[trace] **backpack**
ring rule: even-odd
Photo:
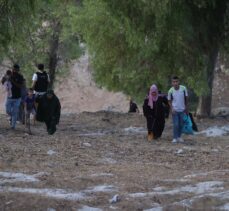
[[[188,114],[184,114],[183,117],[184,125],[183,123],[182,133],[189,134],[193,134],[193,130],[192,126],[193,126],[190,116]]]
[[[38,92],[46,92],[48,87],[48,74],[44,71],[45,72],[40,73],[42,72],[36,72],[37,76],[37,80],[35,85],[34,90]]]

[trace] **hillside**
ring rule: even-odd
[[[60,99],[63,109],[63,113],[78,113],[84,111],[88,111],[93,112],[101,110],[117,111],[122,112],[127,112],[129,107],[127,96],[121,93],[116,93],[107,91],[107,90],[102,88],[98,88],[92,78],[91,70],[89,66],[89,59],[87,54],[85,54],[72,66],[70,72],[67,76],[63,78],[59,78],[56,84],[56,88],[55,90],[57,94]]]

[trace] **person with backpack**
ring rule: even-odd
[[[188,114],[187,100],[188,94],[186,87],[180,84],[179,78],[176,76],[175,75],[172,79],[172,87],[169,89],[168,94],[168,98],[172,114],[173,126],[173,138],[172,143],[176,143],[180,142],[181,143],[185,141],[181,138],[181,136],[184,122],[183,124],[183,121],[184,113]]]
[[[50,82],[49,76],[45,70],[44,69],[44,64],[38,64],[37,66],[38,70],[37,72],[33,74],[32,81],[32,87],[35,92],[35,95],[39,97],[40,96],[44,95],[47,92],[48,86]]]
[[[164,129],[165,123],[165,113],[164,104],[168,106],[168,101],[166,97],[167,96],[160,95],[157,86],[153,84],[150,89],[148,95],[144,101],[143,108],[143,113],[146,118],[147,122],[148,136],[148,141],[153,141],[151,140],[156,139],[160,138]]]

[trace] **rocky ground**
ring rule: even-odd
[[[19,124],[15,131],[10,130],[6,116],[0,115],[1,120],[0,133],[0,210],[45,210],[49,211],[62,210],[96,211],[105,210],[149,210],[153,211],[206,210],[229,210],[229,140],[228,119],[205,119],[197,121],[201,133],[190,136],[184,136],[185,144],[171,144],[172,125],[170,118],[166,123],[164,134],[160,140],[149,142],[146,139],[145,118],[140,114],[117,113],[101,111],[93,113],[84,112],[79,114],[66,114],[62,115],[58,131],[52,136],[47,135],[44,125],[39,123],[32,127],[33,136],[26,134],[24,126]],[[207,128],[218,125],[219,126],[211,129]],[[224,128],[224,134],[219,133]]]

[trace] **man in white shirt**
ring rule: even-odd
[[[186,113],[188,112],[187,105],[187,99],[188,95],[187,90],[185,86],[180,85],[179,78],[176,76],[175,75],[172,79],[172,86],[168,92],[168,98],[170,106],[172,112],[173,124],[173,138],[172,143],[183,142],[185,141],[181,138],[182,129],[183,125],[183,118],[184,112]]]
[[[34,89],[36,96],[40,96],[46,93],[48,88],[48,86],[50,82],[49,76],[44,69],[44,64],[38,64],[37,66],[38,70],[37,72],[33,74],[32,80],[33,84],[32,82],[32,88]]]

